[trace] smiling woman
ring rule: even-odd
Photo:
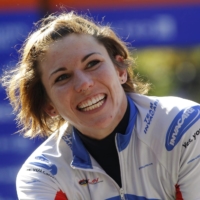
[[[86,35],[91,37],[90,40],[93,40],[106,50],[110,60],[120,69],[127,69],[127,81],[124,80],[123,88],[127,92],[136,91],[140,93],[147,93],[149,85],[138,81],[136,77],[133,76],[132,65],[133,61],[129,54],[128,50],[124,43],[120,40],[110,28],[106,26],[102,27],[96,25],[90,21],[80,17],[71,12],[67,14],[62,14],[59,16],[52,15],[38,23],[38,30],[33,33],[28,39],[21,50],[22,53],[22,57],[18,67],[5,76],[4,83],[7,87],[9,97],[14,108],[18,113],[17,118],[19,125],[23,127],[22,132],[28,137],[32,138],[38,135],[43,136],[47,136],[60,127],[65,121],[61,115],[53,118],[45,112],[44,108],[49,98],[47,88],[45,88],[42,78],[45,72],[50,74],[48,79],[53,87],[53,78],[59,73],[60,77],[56,77],[55,82],[59,82],[61,84],[59,81],[70,77],[70,73],[73,74],[73,72],[68,66],[68,73],[63,73],[66,69],[66,61],[71,67],[76,65],[72,59],[76,60],[76,55],[72,53],[68,55],[66,49],[68,49],[68,54],[72,51],[75,52],[81,47],[78,43],[74,44],[72,43],[81,36],[80,34]],[[90,51],[86,52],[86,50],[82,47],[83,51],[80,59],[86,66],[86,59],[94,54],[99,55],[100,57],[100,52]],[[59,56],[58,52],[60,48],[60,44],[65,40],[69,40],[71,47],[62,45],[62,52],[64,48],[66,52],[61,53],[63,56]],[[91,60],[86,68],[90,68],[94,65],[98,64],[100,58]],[[50,71],[42,70],[44,63],[48,63]],[[71,40],[66,36],[71,35],[74,33]],[[64,56],[71,56],[71,60],[65,58]],[[83,41],[81,46],[87,45]],[[121,57],[116,60],[116,56]],[[86,36],[82,36],[84,40]],[[134,81],[135,87],[132,85]]]
[[[130,57],[128,47],[108,26],[101,26],[86,17],[71,12],[57,15],[52,15],[38,22],[36,31],[29,36],[21,51],[22,57],[15,69],[5,73],[2,80],[14,109],[17,113],[17,119],[20,126],[22,126],[21,132],[27,137],[44,136],[48,138],[26,161],[18,174],[17,181],[17,192],[20,200],[36,199],[63,200],[142,199],[200,199],[200,193],[198,186],[200,182],[197,175],[200,171],[198,159],[200,148],[198,135],[199,131],[200,105],[194,102],[174,97],[152,97],[144,95],[148,92],[149,84],[141,82],[133,72],[134,60]]]
[[[122,82],[126,82],[127,76],[126,69],[115,67],[104,46],[97,41],[94,37],[84,34],[71,34],[50,45],[48,50],[43,60],[40,65],[41,75],[42,73],[41,79],[46,91],[49,101],[45,106],[45,111],[51,116],[60,115],[65,120],[82,132],[83,134],[92,137],[90,138],[102,139],[112,132],[124,115],[127,105],[127,100],[124,91],[121,86]],[[123,57],[117,54],[114,59],[118,62],[123,62]]]

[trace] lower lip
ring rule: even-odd
[[[83,113],[92,114],[98,112],[99,111],[104,107],[107,100],[107,96],[104,100],[103,104],[99,107],[92,110],[87,111],[83,111],[79,110]]]

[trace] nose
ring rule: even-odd
[[[79,71],[75,73],[74,76],[74,85],[75,91],[79,92],[78,93],[87,91],[88,90],[93,87],[94,83],[91,76],[87,74],[85,73],[87,72],[81,72]]]

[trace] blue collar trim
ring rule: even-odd
[[[72,138],[72,148],[73,158],[72,165],[78,167],[90,169],[94,168],[92,166],[92,165],[89,153],[88,152],[84,146],[79,136],[78,135],[78,134],[75,129],[73,129]]]
[[[132,133],[133,128],[135,124],[136,119],[138,111],[132,99],[127,95],[127,97],[130,107],[130,114],[128,126],[126,130],[125,134],[118,133],[117,136],[117,143],[119,152],[123,151],[128,145],[129,144]]]
[[[72,138],[72,152],[73,156],[72,165],[76,167],[88,169],[92,169],[93,168],[90,156],[88,152],[82,142],[75,129],[73,129]],[[130,112],[129,123],[127,128],[125,134],[122,134],[118,133],[117,136],[117,144],[119,152],[125,149],[128,145],[129,144],[133,128],[135,124],[137,114],[137,110],[134,104],[132,99],[128,96],[127,97],[130,107]]]

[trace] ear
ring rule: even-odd
[[[44,110],[50,117],[54,117],[58,115],[58,113],[55,107],[51,102],[47,102],[43,109],[44,109]]]
[[[127,69],[125,68],[121,68],[117,66],[116,67],[117,75],[118,75],[120,83],[123,84],[127,81]],[[115,57],[115,58],[117,62],[121,63],[123,66],[124,58],[122,56],[118,55]]]

